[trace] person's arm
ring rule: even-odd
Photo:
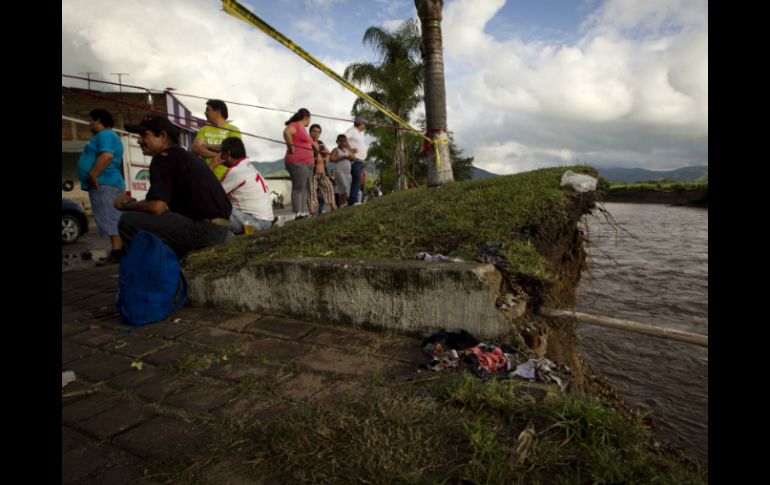
[[[358,160],[357,156],[356,155],[358,150],[350,145],[349,141],[347,144],[347,148],[350,154],[350,158],[352,162]]]
[[[209,167],[212,171],[216,168],[223,163],[221,153],[216,153],[211,162],[209,165]]]
[[[334,148],[330,155],[330,161],[335,162],[339,160],[344,157],[340,157],[338,148]]]
[[[114,154],[110,152],[101,152],[98,157],[93,166],[87,175],[87,181],[89,188],[97,189],[99,187],[98,180],[99,175],[110,165],[114,158]]]
[[[296,133],[296,129],[290,124],[284,129],[283,134],[284,139],[287,145],[288,151],[289,153],[294,154],[295,150],[292,140],[293,137]]]
[[[225,192],[229,195],[233,191],[246,183],[245,179],[238,173],[233,173],[233,171],[228,171],[225,175],[220,182]]]
[[[193,152],[198,155],[205,158],[211,158],[216,156],[219,152],[220,144],[205,144],[203,137],[196,137],[193,144],[192,149]]]
[[[115,198],[114,205],[118,209],[124,211],[135,211],[148,213],[156,215],[162,214],[168,210],[168,206],[166,202],[161,200],[147,200],[137,201],[124,193]]]

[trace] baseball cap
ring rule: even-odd
[[[124,127],[126,131],[133,133],[141,134],[148,130],[162,130],[173,136],[178,136],[181,131],[181,128],[171,122],[167,117],[160,116],[146,115],[139,124],[126,124]]]
[[[365,119],[361,117],[357,117],[354,119],[354,123],[356,124],[360,123],[363,124],[368,124],[368,121]]]

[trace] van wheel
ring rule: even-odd
[[[81,229],[80,224],[76,218],[72,215],[64,214],[62,217],[62,244],[72,244],[80,237],[81,233]]]

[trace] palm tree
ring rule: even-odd
[[[421,48],[424,67],[424,85],[427,128],[433,139],[439,141],[440,166],[436,167],[435,163],[429,163],[428,186],[437,186],[453,181],[452,168],[448,139],[446,102],[441,25],[443,5],[443,0],[414,0],[421,23],[422,31],[422,43]]]
[[[347,80],[369,89],[367,94],[403,119],[408,120],[411,113],[422,100],[423,67],[419,59],[420,34],[416,23],[413,19],[401,24],[393,33],[377,27],[371,27],[364,33],[363,44],[372,46],[378,59],[379,64],[365,63],[354,63],[347,66],[343,75]],[[379,139],[386,138],[383,130],[392,130],[392,136],[395,143],[392,159],[396,175],[396,189],[406,189],[406,181],[404,175],[405,139],[403,130],[398,128],[374,128],[374,133]],[[378,111],[367,108],[366,101],[358,97],[353,106],[352,115],[365,117],[375,125],[391,125],[391,121]]]

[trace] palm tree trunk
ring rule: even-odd
[[[435,156],[435,150],[431,150],[428,167],[428,186],[437,186],[453,181],[452,166],[448,143],[446,102],[441,25],[443,4],[443,0],[414,0],[421,21],[422,31],[422,55],[425,72],[424,85],[427,130],[431,137],[438,142],[440,165],[436,167]]]
[[[403,131],[396,128],[395,131],[396,143],[394,156],[394,160],[396,175],[396,190],[403,190],[407,188],[405,172],[405,144]]]

